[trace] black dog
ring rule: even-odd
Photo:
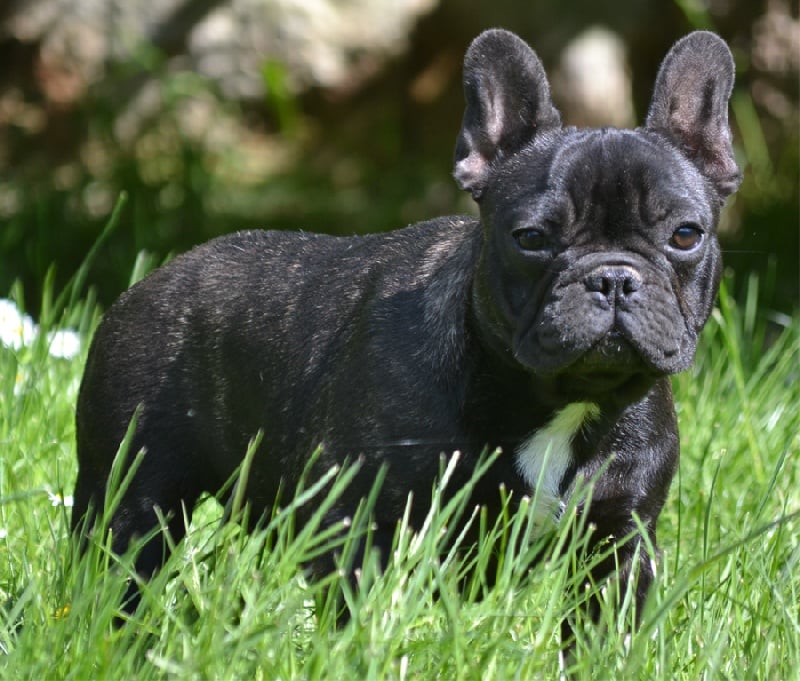
[[[655,543],[655,526],[678,461],[678,434],[668,375],[691,366],[698,334],[710,314],[720,275],[720,252],[715,232],[722,204],[741,178],[733,157],[727,111],[735,67],[725,42],[709,32],[695,32],[675,44],[661,67],[645,126],[636,130],[562,128],[541,63],[526,43],[507,31],[493,30],[481,34],[468,49],[464,67],[466,109],[455,152],[455,177],[480,205],[480,217],[444,217],[383,235],[343,238],[298,233],[244,232],[219,238],[180,256],[125,293],[106,314],[93,340],[77,408],[78,475],[72,528],[103,501],[114,455],[136,410],[140,410],[130,452],[147,451],[111,521],[114,551],[123,552],[131,540],[158,527],[158,508],[176,541],[185,534],[183,504],[189,511],[203,491],[217,492],[235,472],[256,432],[264,433],[248,478],[247,499],[255,516],[271,511],[277,495],[292,492],[317,445],[324,447],[311,475],[362,456],[361,472],[325,520],[332,524],[352,515],[383,465],[388,471],[376,505],[374,546],[385,553],[412,492],[411,526],[422,523],[443,453],[462,452],[451,487],[468,481],[482,451],[503,449],[469,499],[496,515],[502,506],[501,485],[516,500],[536,489],[556,515],[579,473],[589,478],[599,472],[590,504],[581,510],[594,527],[592,542],[630,535],[636,512]],[[638,571],[637,594],[641,602],[652,577],[650,562],[631,540],[618,548],[622,580]],[[163,563],[165,546],[158,535],[139,554],[137,568],[146,577]],[[330,555],[311,567],[320,574],[335,567]]]

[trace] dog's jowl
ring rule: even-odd
[[[309,470],[310,480],[336,465],[361,458],[359,474],[324,520],[329,526],[351,516],[383,466],[387,472],[374,509],[374,547],[386,553],[411,493],[411,526],[422,524],[444,454],[462,452],[448,491],[466,483],[484,451],[503,450],[471,492],[469,508],[480,505],[496,517],[509,493],[513,502],[538,493],[548,513],[557,516],[577,479],[596,479],[590,501],[580,509],[593,529],[590,542],[627,537],[643,526],[655,545],[655,525],[678,461],[678,434],[668,376],[691,366],[698,334],[711,312],[721,270],[716,227],[724,201],[738,186],[740,174],[733,157],[727,110],[735,72],[730,50],[714,33],[695,32],[676,43],[660,67],[645,124],[636,130],[563,128],[539,58],[519,37],[500,29],[480,34],[467,51],[464,67],[465,112],[455,148],[455,179],[478,203],[480,217],[442,217],[386,234],[348,238],[270,231],[243,232],[216,239],[174,259],[123,294],[102,319],[91,347],[77,407],[78,474],[72,527],[89,530],[105,495],[115,455],[136,412],[128,462],[141,449],[145,453],[110,521],[114,550],[122,554],[134,538],[150,534],[164,517],[174,540],[185,535],[185,517],[203,492],[218,493],[239,466],[254,435],[263,434],[249,473],[246,494],[254,519],[273,510],[277,495],[292,493],[319,444],[323,452]],[[620,579],[636,574],[639,606],[652,578],[651,560],[634,539],[617,548]],[[158,533],[138,554],[137,571],[150,576],[164,561],[165,543]],[[334,568],[335,556],[324,556],[309,567],[318,575]]]

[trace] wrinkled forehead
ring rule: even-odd
[[[705,181],[697,169],[673,147],[657,136],[639,131],[606,129],[568,132],[527,148],[501,170],[492,189],[494,203],[543,214],[543,220],[581,219],[599,213],[618,213],[620,217],[633,213],[647,221],[661,220],[668,212],[699,212],[712,217],[712,206]]]

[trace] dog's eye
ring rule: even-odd
[[[519,247],[525,251],[539,251],[544,250],[550,247],[550,239],[542,230],[535,228],[522,228],[514,231],[513,236]]]
[[[670,245],[679,250],[686,251],[694,249],[702,242],[704,233],[700,228],[693,224],[685,224],[676,229],[673,233],[670,239]]]

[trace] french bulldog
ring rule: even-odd
[[[175,542],[186,534],[185,519],[203,492],[217,493],[235,473],[256,433],[262,435],[247,478],[246,498],[253,517],[263,517],[296,488],[318,446],[310,477],[359,458],[362,468],[324,519],[329,528],[352,516],[379,473],[386,471],[374,513],[373,547],[386,556],[410,496],[410,526],[422,526],[444,455],[461,452],[449,489],[467,484],[486,449],[501,451],[469,493],[469,507],[483,506],[491,520],[508,504],[536,494],[556,517],[579,479],[594,479],[592,498],[579,508],[591,528],[590,545],[633,536],[596,570],[598,579],[615,571],[622,583],[632,580],[640,610],[654,573],[639,528],[655,547],[656,523],[678,462],[679,440],[669,376],[691,366],[699,333],[712,310],[722,265],[716,230],[723,203],[740,183],[726,111],[734,80],[734,62],[726,43],[710,32],[694,32],[674,44],[660,68],[644,126],[633,130],[563,128],[542,64],[532,49],[515,34],[495,28],[478,36],[466,52],[463,75],[466,108],[455,148],[454,178],[479,206],[479,217],[442,217],[384,234],[346,237],[252,230],[220,237],[175,258],[124,293],[105,314],[93,338],[79,395],[76,418],[79,471],[74,495],[73,532],[89,531],[107,491],[113,459],[137,413],[125,469],[136,452],[145,452],[110,520],[114,552],[124,553],[133,538],[151,533],[163,517]],[[145,579],[162,565],[168,548],[158,532],[139,552],[135,567]],[[335,570],[337,557],[327,554],[309,566],[314,575]],[[306,521],[314,509],[302,507],[297,521]],[[136,587],[130,587],[128,608],[136,606]]]

